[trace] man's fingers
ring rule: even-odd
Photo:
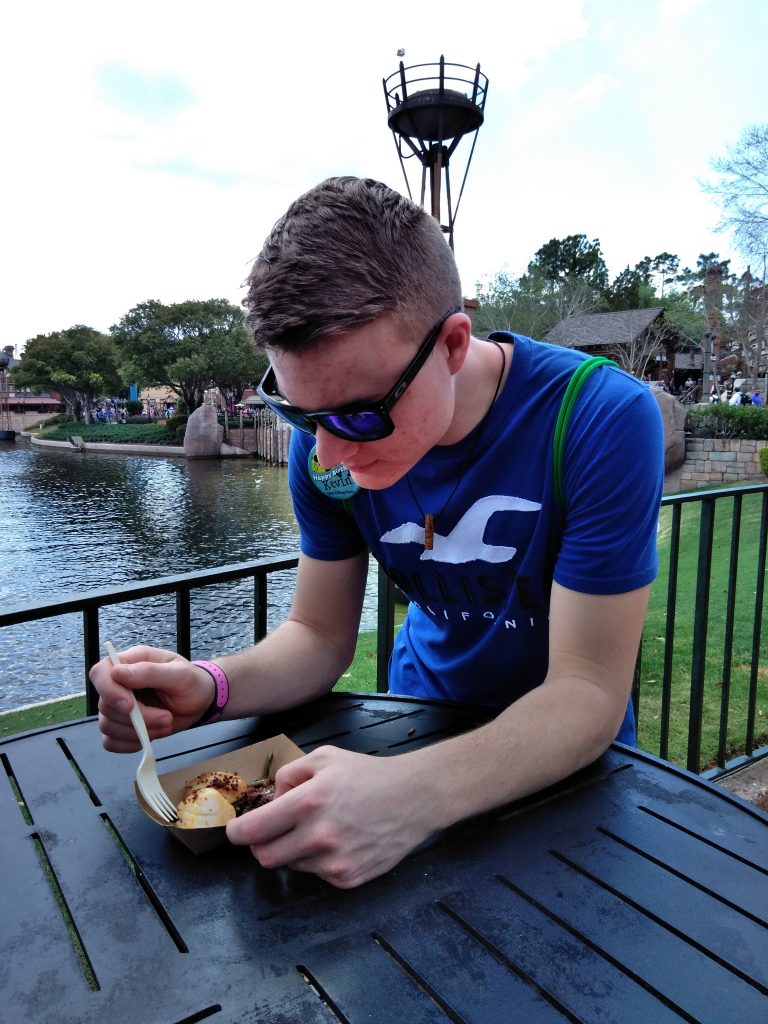
[[[294,829],[298,820],[298,811],[292,792],[276,798],[269,803],[227,822],[227,837],[233,844],[252,846],[265,844]]]
[[[299,786],[313,778],[316,772],[316,768],[312,755],[307,755],[286,764],[279,768],[275,775],[276,796],[280,796]]]
[[[121,665],[130,665],[143,662],[147,662],[159,664],[177,660],[178,656],[175,652],[169,651],[161,648],[157,648],[146,645],[135,645],[119,653]]]
[[[100,711],[99,718],[99,728],[102,734],[102,744],[107,751],[125,753],[140,749],[140,744],[137,735],[130,722],[124,722],[107,715]]]
[[[99,701],[99,728],[102,733],[105,748],[114,752],[128,752],[140,749],[140,742],[128,714],[116,713],[103,699]],[[140,710],[145,721],[150,739],[154,739],[169,735],[172,730],[173,715],[167,710],[140,704]]]

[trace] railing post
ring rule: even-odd
[[[672,675],[674,645],[680,534],[682,513],[682,508],[680,504],[672,506],[672,520],[670,540],[669,569],[662,687],[662,698],[659,755],[666,760],[668,753],[670,722]]]
[[[738,569],[742,507],[741,495],[736,494],[733,501],[728,585],[723,650],[723,673],[722,678],[720,718],[717,763],[721,768],[725,765],[726,755],[733,655],[733,641],[736,610]]]
[[[759,545],[754,611],[752,649],[747,716],[747,725],[745,739],[745,751],[748,756],[753,752],[755,743],[755,723],[757,699],[757,688],[759,668],[765,582],[766,552],[768,544],[768,493],[764,492],[762,496]]]
[[[702,502],[700,524],[697,581],[695,603],[693,641],[687,758],[687,766],[690,771],[698,772],[699,767],[701,744],[708,616],[715,510],[715,500],[706,497]]]
[[[388,669],[394,641],[394,585],[380,565],[378,571],[377,643],[377,693],[388,693]]]
[[[643,647],[641,638],[634,667],[631,694],[636,731],[639,727],[640,697],[641,692],[642,672],[642,653]]]
[[[254,576],[254,643],[257,643],[267,635],[267,580],[264,574]]]
[[[83,626],[86,698],[86,714],[90,716],[98,714],[98,700],[99,696],[89,677],[90,668],[100,660],[99,613],[99,606],[89,606],[83,610]]]
[[[178,653],[189,660],[191,659],[191,627],[190,592],[189,588],[181,588],[176,591],[176,648]]]

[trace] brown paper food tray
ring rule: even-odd
[[[270,772],[272,776],[281,766],[304,756],[304,752],[285,735],[281,734],[270,738],[192,765],[159,775],[163,788],[174,804],[178,804],[188,782],[205,771],[222,770],[237,772],[249,783],[262,778],[268,755],[273,754]],[[157,824],[166,830],[197,855],[203,853],[227,843],[225,826],[193,829],[182,829],[164,822],[150,809],[136,789],[136,796],[144,812]]]

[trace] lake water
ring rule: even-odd
[[[266,465],[254,459],[197,460],[89,453],[35,447],[25,442],[0,445],[0,607],[5,609],[35,601],[52,601],[77,593],[260,558],[294,554],[298,549],[298,530],[292,511],[285,467]],[[82,691],[84,683],[82,660],[82,615],[76,614],[0,629],[0,710]],[[192,595],[193,657],[203,658],[238,650],[252,642],[252,582],[245,581],[209,587]],[[100,613],[101,637],[121,647],[140,642],[175,647],[175,603],[172,595],[106,608]],[[273,629],[288,613],[295,573],[287,572],[269,576],[268,627]],[[362,628],[375,628],[376,582],[371,569]]]

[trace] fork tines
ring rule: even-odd
[[[163,790],[150,794],[142,791],[142,795],[146,801],[158,815],[166,821],[172,823],[178,820],[178,813],[175,805]]]

